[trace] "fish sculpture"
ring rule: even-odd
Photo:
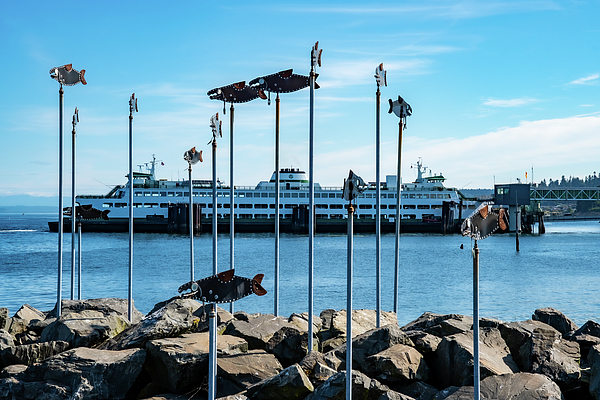
[[[410,105],[400,96],[398,96],[398,99],[393,101],[390,98],[389,101],[390,108],[388,113],[394,113],[398,117],[402,119],[407,117],[412,114],[412,109]]]
[[[262,89],[258,87],[250,86],[245,84],[245,81],[241,81],[233,84],[213,89],[207,92],[207,94],[211,100],[219,100],[231,103],[242,103],[251,101],[259,97],[264,100],[267,98]]]
[[[72,68],[72,64],[68,64],[60,67],[55,67],[50,70],[50,77],[56,80],[63,85],[70,86],[75,85],[80,82],[84,85],[88,84],[84,78],[85,70],[78,71]]]
[[[348,201],[352,201],[361,193],[367,188],[367,185],[361,177],[355,174],[350,170],[348,178],[344,182],[343,194],[343,198]]]
[[[178,292],[181,293],[190,289],[190,291],[181,295],[181,297],[195,299],[209,303],[223,303],[232,302],[253,294],[260,296],[267,294],[267,291],[260,285],[265,274],[257,274],[251,279],[234,275],[235,270],[231,269],[200,280],[189,282],[179,287]]]
[[[386,72],[383,68],[383,63],[382,63],[376,68],[374,77],[376,78],[377,84],[379,86],[387,86]]]
[[[315,45],[313,47],[311,51],[311,66],[316,69],[317,65],[321,68],[321,61],[322,49],[318,49],[318,40]]]
[[[483,203],[473,214],[464,220],[461,226],[462,235],[470,237],[475,240],[479,240],[487,238],[493,233],[499,230],[505,232],[508,228],[508,214],[504,208],[500,208],[497,212],[491,209],[491,206],[487,203]]]
[[[198,162],[203,162],[202,154],[202,150],[198,151],[197,152],[195,147],[194,147],[186,152],[185,151],[183,159],[187,161],[192,165],[196,164]]]
[[[77,219],[90,220],[101,219],[105,220],[109,220],[108,215],[110,212],[110,210],[99,210],[95,208],[90,204],[88,205],[79,205],[75,207],[75,215]],[[65,215],[72,216],[72,207],[67,207],[63,210]]]
[[[280,93],[290,93],[307,87],[310,85],[308,76],[294,74],[292,68],[269,75],[253,79],[249,84],[260,88],[269,92]],[[315,89],[319,89],[319,86],[315,81]],[[316,73],[315,78],[319,76]]]

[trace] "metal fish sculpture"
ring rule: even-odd
[[[204,302],[213,303],[223,303],[232,302],[253,294],[260,296],[266,295],[267,291],[260,285],[265,274],[258,274],[251,279],[234,275],[235,270],[231,269],[200,280],[189,282],[179,287],[178,292],[181,293],[190,289],[190,292],[181,294],[181,297],[186,298],[197,299]]]
[[[292,69],[281,71],[274,74],[256,78],[249,82],[250,85],[258,87],[269,92],[280,93],[290,93],[307,87],[310,85],[308,76],[294,74]],[[315,81],[315,89],[319,89],[319,86]],[[317,73],[315,77],[319,77]]]
[[[376,68],[374,77],[376,78],[377,84],[379,86],[387,86],[386,72],[383,68],[383,63],[382,63]]]
[[[267,98],[262,88],[246,85],[244,80],[240,82],[218,88],[213,89],[207,92],[210,99],[215,100],[220,100],[224,102],[235,103],[242,103],[251,101],[259,97],[265,101]]]
[[[103,211],[93,208],[91,204],[89,205],[79,205],[75,207],[75,214],[76,218],[86,220],[91,220],[100,219],[109,220],[108,215],[110,212],[110,210],[103,210]],[[72,207],[66,207],[63,211],[66,216],[72,216]]]
[[[504,208],[500,208],[497,212],[491,209],[491,207],[488,203],[484,203],[470,216],[464,220],[461,226],[461,231],[463,236],[468,236],[475,240],[485,239],[498,230],[505,231],[508,229],[508,214]]]
[[[80,82],[84,85],[88,84],[84,78],[85,70],[78,71],[72,68],[72,64],[68,64],[60,67],[55,67],[50,70],[50,77],[56,80],[63,85],[70,86],[75,85]]]
[[[343,197],[345,200],[350,201],[354,200],[355,198],[367,188],[367,185],[361,177],[355,174],[350,170],[348,178],[344,181]]]
[[[412,114],[412,109],[410,105],[400,96],[398,96],[398,99],[393,101],[390,98],[389,101],[390,108],[388,113],[394,113],[398,117],[402,119],[407,117]]]
[[[322,49],[318,49],[318,40],[315,45],[313,47],[311,51],[311,66],[316,69],[317,65],[321,68],[321,61]]]
[[[198,151],[197,152],[195,147],[192,148],[184,153],[184,160],[189,162],[189,163],[193,165],[197,163],[198,162],[203,162],[202,154],[202,150]]]

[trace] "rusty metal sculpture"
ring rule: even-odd
[[[225,114],[225,103],[243,103],[251,101],[259,97],[264,100],[267,99],[262,88],[254,86],[246,85],[245,81],[241,81],[233,84],[213,89],[207,92],[207,94],[211,100],[218,100],[223,101],[224,105],[223,111]]]
[[[213,303],[226,303],[236,301],[249,295],[254,294],[261,296],[265,295],[267,292],[261,285],[264,274],[257,274],[252,279],[234,275],[235,270],[231,269],[208,277],[200,280],[189,282],[179,287],[179,293],[189,290],[191,292],[183,293],[181,297],[201,300],[202,302]]]
[[[343,198],[348,201],[352,201],[367,188],[367,185],[361,177],[357,175],[350,169],[348,178],[344,182],[343,194]]]
[[[292,68],[287,70],[281,71],[273,74],[253,79],[249,83],[250,86],[258,88],[271,93],[290,93],[309,87],[310,83],[308,76],[294,74]],[[315,89],[319,89],[319,85],[315,82]],[[315,80],[319,75],[315,74]]]
[[[90,204],[88,205],[79,205],[75,207],[75,215],[76,219],[91,220],[101,219],[105,220],[109,220],[108,215],[110,212],[110,210],[99,210],[95,208]],[[64,210],[64,214],[68,216],[72,216],[72,208],[67,206]]]

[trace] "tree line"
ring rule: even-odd
[[[570,176],[567,178],[563,175],[560,180],[553,180],[550,178],[547,183],[545,179],[540,182],[539,187],[560,188],[569,188],[574,187],[578,188],[585,187],[600,187],[600,175],[597,175],[595,171],[594,171],[593,175],[589,175],[582,179],[578,177],[574,177]]]

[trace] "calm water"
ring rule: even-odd
[[[546,235],[520,236],[520,252],[515,252],[515,235],[499,235],[480,241],[480,315],[512,321],[528,319],[536,308],[553,307],[562,311],[580,325],[589,320],[600,321],[600,223],[596,221],[547,223]],[[401,239],[399,322],[405,324],[425,312],[472,314],[472,275],[471,240],[458,235],[404,234]],[[49,232],[46,222],[57,219],[55,214],[0,214],[0,306],[9,308],[11,315],[25,302],[45,312],[53,307],[56,302],[57,270],[57,234]],[[136,234],[134,238],[134,272],[133,295],[136,308],[146,313],[158,302],[176,295],[178,287],[190,279],[189,236],[158,234]],[[84,233],[82,243],[82,294],[83,298],[128,297],[128,234]],[[316,315],[326,308],[346,309],[346,251],[347,239],[345,235],[319,235],[315,237],[314,310]],[[235,243],[236,274],[251,277],[258,273],[266,274],[262,285],[270,292],[264,297],[250,296],[235,303],[235,311],[273,313],[274,234],[238,234]],[[282,235],[280,241],[280,314],[286,316],[294,312],[305,312],[308,307],[308,236]],[[375,235],[357,235],[354,239],[354,309],[375,308]],[[382,236],[382,310],[393,309],[394,234]],[[206,234],[195,238],[195,278],[199,279],[212,274],[212,236]],[[63,298],[70,298],[70,232],[64,235]],[[218,269],[222,271],[229,268],[229,236],[218,235]]]

